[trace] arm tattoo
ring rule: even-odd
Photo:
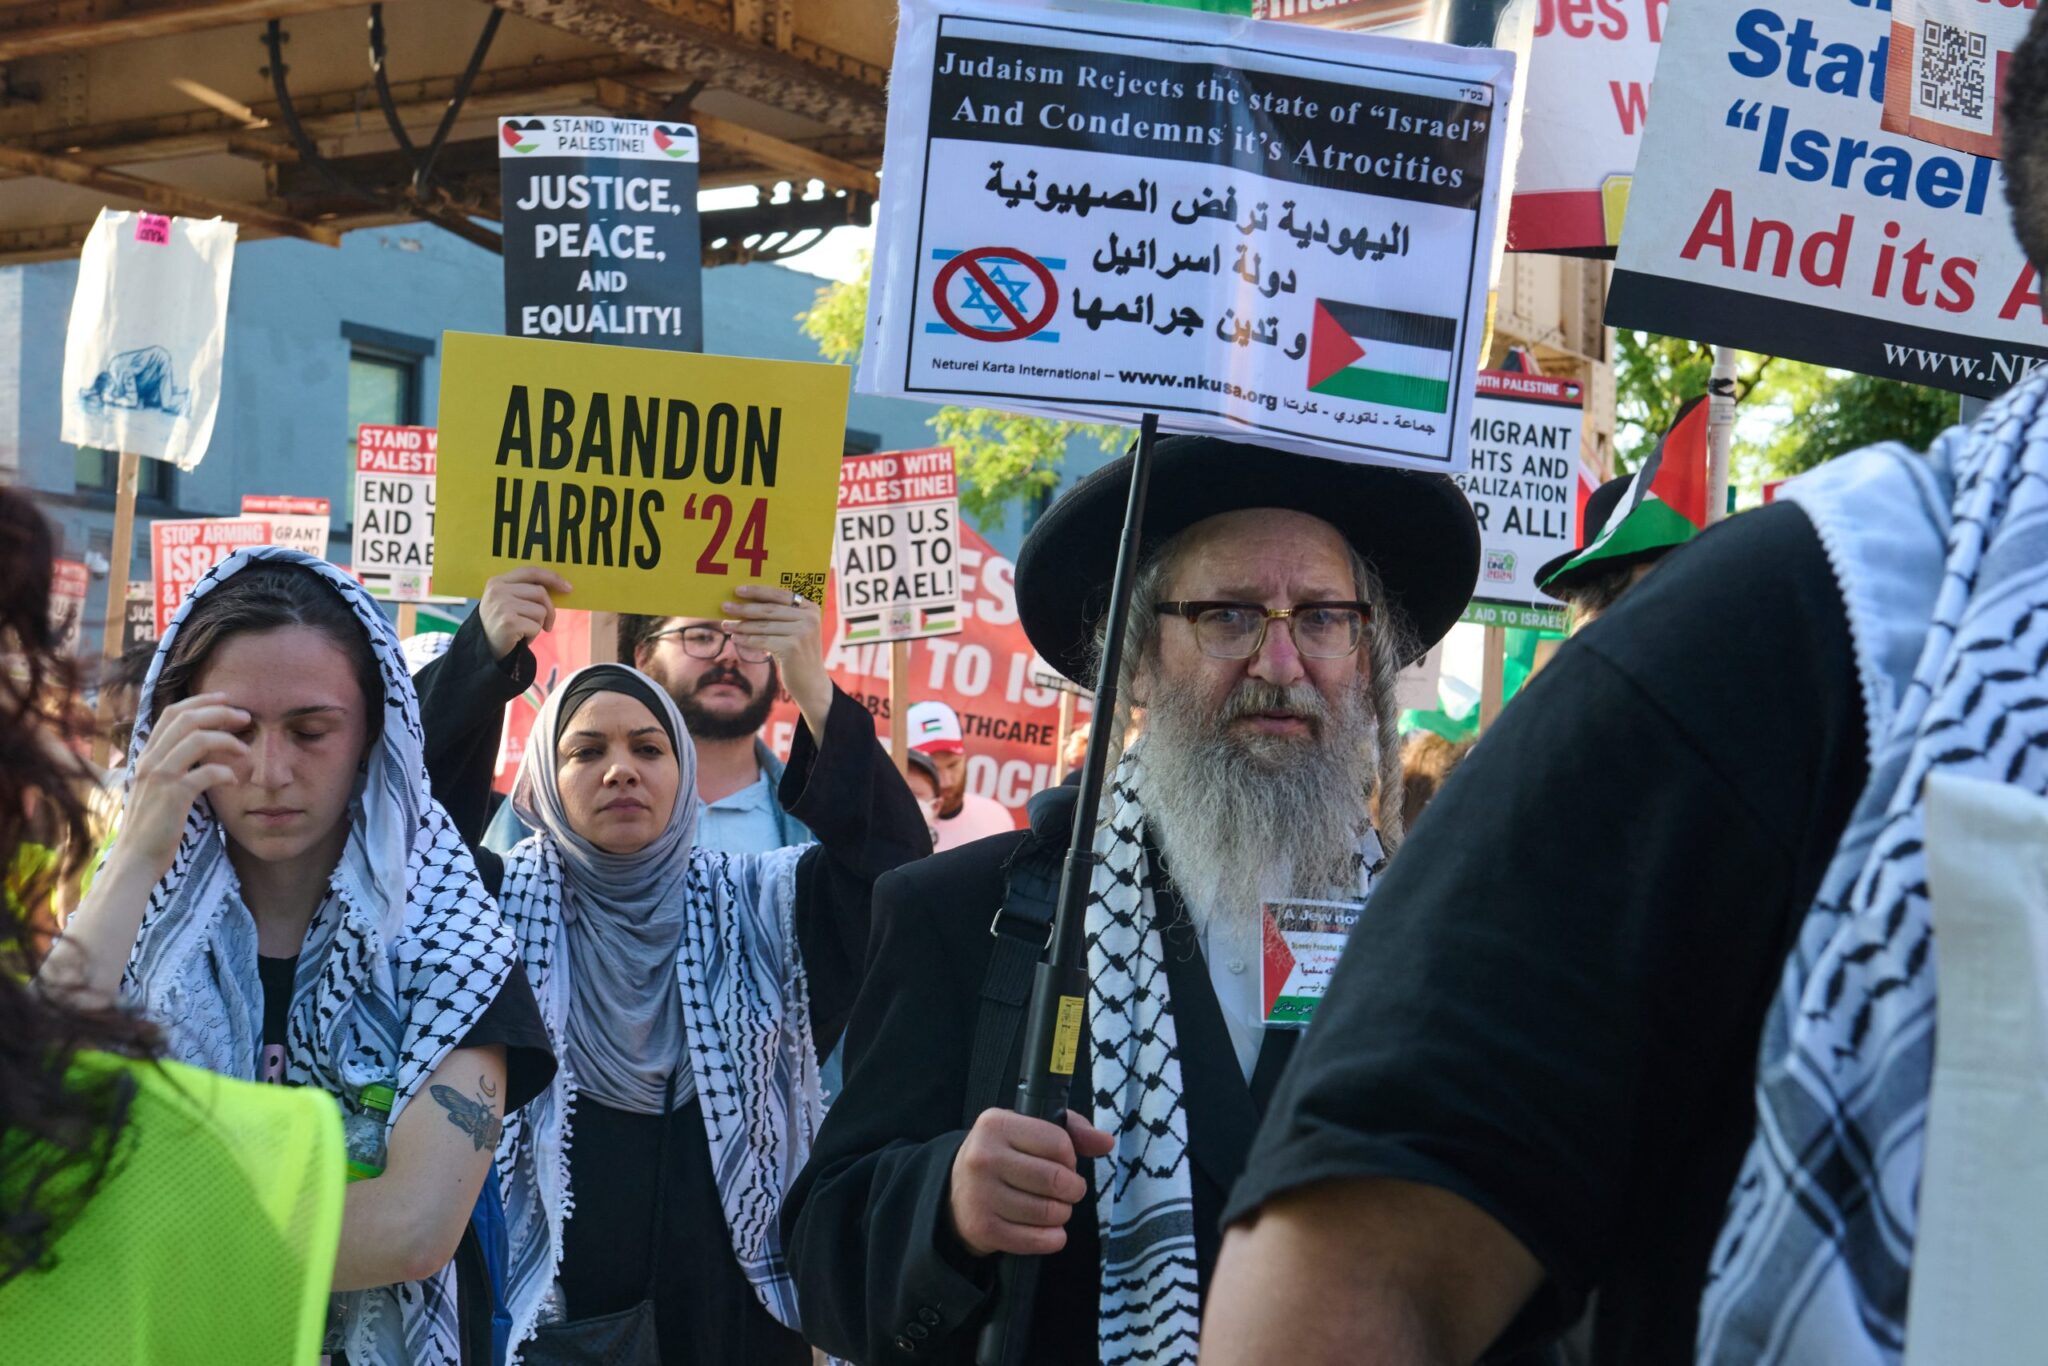
[[[453,1088],[437,1083],[430,1088],[433,1099],[446,1110],[449,1123],[472,1137],[475,1150],[496,1149],[503,1126],[492,1105],[497,1095],[496,1088],[480,1075],[478,1082],[478,1096],[473,1100],[463,1096]]]

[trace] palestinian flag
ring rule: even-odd
[[[1681,545],[1705,527],[1707,506],[1707,402],[1703,394],[1688,401],[1633,478],[1596,539],[1544,580],[1546,584],[1563,574],[1593,562]]]
[[[1315,301],[1307,363],[1307,388],[1312,392],[1356,401],[1447,414],[1457,322],[1453,318],[1319,299]]]

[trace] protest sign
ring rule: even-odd
[[[1642,136],[1669,0],[1540,0],[1526,74],[1507,241],[1509,250],[1563,252],[1612,250],[1619,238]]]
[[[863,391],[1105,421],[1156,412],[1165,428],[1212,432],[1318,455],[1435,469],[1463,468],[1475,350],[1481,337],[1511,59],[1505,55],[1124,4],[905,0],[894,61],[879,249],[861,373]]]
[[[155,610],[155,634],[160,636],[189,590],[217,564],[245,548],[272,544],[270,527],[263,520],[239,518],[152,521],[152,575]]]
[[[121,649],[123,653],[137,645],[156,641],[158,634],[156,620],[153,583],[145,580],[133,580],[128,582],[122,622]]]
[[[2001,157],[2003,91],[2007,70],[2035,12],[2035,0],[1892,0],[1888,58],[1883,97],[1883,129],[1991,159]]]
[[[376,592],[405,602],[427,600],[432,592],[435,534],[435,484],[438,432],[430,427],[362,424],[358,430],[351,570]]]
[[[849,643],[921,639],[960,631],[959,512],[954,456],[950,446],[922,450],[847,456],[841,464],[834,555],[842,639]]]
[[[930,640],[916,647],[906,688],[908,701],[943,700],[960,715],[967,754],[967,791],[1002,802],[1022,822],[1024,805],[1032,793],[1058,782],[1065,773],[1055,753],[1059,691],[1032,683],[1030,676],[1035,654],[1017,619],[1013,563],[988,544],[969,524],[960,529],[961,633]],[[826,664],[838,686],[870,710],[885,735],[889,718],[890,645],[837,643],[827,650]],[[772,710],[765,735],[772,748],[786,756],[798,717],[797,708],[786,697]],[[835,602],[827,598],[825,639],[837,641]],[[1084,719],[1093,709],[1085,694],[1076,699]]]
[[[1562,630],[1565,624],[1562,607],[1538,589],[1533,575],[1542,564],[1577,545],[1574,510],[1579,480],[1583,389],[1576,380],[1517,372],[1483,371],[1479,375],[1472,431],[1471,468],[1454,477],[1471,503],[1481,534],[1481,570],[1472,601],[1460,620],[1486,625]]]
[[[1252,0],[1251,13],[1255,19],[1292,22],[1353,32],[1367,32],[1432,41],[1441,40],[1445,6],[1435,0]]]
[[[701,350],[701,250],[697,204],[698,138],[688,124],[637,121],[582,115],[500,118],[499,158],[504,225],[505,332],[508,336],[553,338],[692,351]]]
[[[196,467],[206,452],[217,415],[229,285],[237,230],[234,223],[103,209],[86,239],[81,256],[64,351],[61,439],[72,444],[165,459],[187,472]]]
[[[558,603],[583,609],[713,616],[741,583],[775,584],[821,602],[826,589],[848,385],[845,367],[447,333],[442,370],[440,430],[448,458],[439,462],[435,560],[441,591],[477,595],[490,576],[527,564],[546,564],[575,585]]]
[[[1820,0],[1773,0],[1750,8],[1697,4],[1671,9],[1656,91],[1657,116],[1648,127],[1605,319],[1611,326],[1636,328],[1983,396],[2000,393],[2048,357],[2039,282],[2008,225],[2002,173],[1993,161],[1884,135],[1878,124],[1890,20],[1880,8]]]
[[[302,551],[317,558],[326,559],[330,532],[331,508],[329,500],[324,497],[245,495],[240,500],[243,517],[267,522],[278,545]]]
[[[67,559],[53,559],[49,606],[51,623],[57,635],[58,653],[67,657],[76,653],[81,633],[81,625],[90,584],[90,574],[85,564]]]

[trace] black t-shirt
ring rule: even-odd
[[[551,1081],[556,1063],[537,1001],[522,966],[515,962],[504,986],[476,1022],[459,1047],[505,1046],[506,1053],[506,1114],[523,1106]],[[489,1363],[492,1358],[492,1297],[484,1252],[473,1222],[465,1228],[454,1259],[464,1363]],[[284,1075],[284,1042],[299,956],[285,957],[259,956],[258,965],[264,998],[263,1069],[259,1081],[282,1082]],[[344,1355],[333,1354],[334,1366],[347,1366]]]
[[[1377,888],[1232,1197],[1233,1220],[1278,1193],[1337,1176],[1386,1176],[1447,1188],[1487,1211],[1539,1258],[1548,1278],[1505,1342],[1535,1341],[1568,1327],[1597,1288],[1594,1361],[1619,1366],[1691,1363],[1699,1297],[1732,1184],[1754,1127],[1753,1089],[1763,1017],[1793,940],[1867,777],[1865,724],[1844,610],[1819,539],[1798,507],[1780,504],[1731,520],[1673,555],[1608,615],[1570,642],[1505,713],[1423,816]]]

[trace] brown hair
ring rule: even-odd
[[[197,680],[216,649],[235,636],[303,625],[326,634],[348,659],[367,706],[367,741],[374,742],[380,733],[383,713],[384,687],[378,662],[366,631],[347,602],[311,568],[287,562],[261,560],[215,585],[193,608],[179,627],[152,696],[152,725],[166,707],[193,694]]]
[[[19,493],[0,487],[0,648],[8,666],[0,669],[0,864],[7,882],[0,894],[0,1141],[7,1197],[0,1201],[0,1285],[27,1270],[51,1265],[53,1245],[112,1171],[135,1088],[134,1078],[118,1072],[88,1083],[70,1076],[74,1056],[84,1048],[147,1057],[158,1053],[160,1041],[150,1024],[129,1011],[45,997],[30,981],[42,958],[42,936],[33,922],[59,885],[80,866],[91,848],[82,767],[68,758],[67,744],[84,740],[84,710],[74,705],[75,667],[63,654],[49,614],[53,540],[43,516]],[[36,844],[52,852],[39,858]]]

